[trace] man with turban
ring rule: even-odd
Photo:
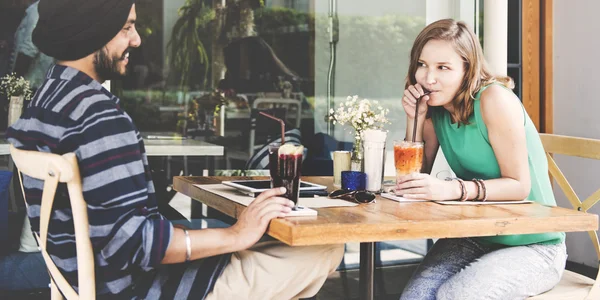
[[[158,299],[288,299],[315,296],[329,274],[335,270],[343,254],[343,245],[289,247],[275,241],[259,242],[271,219],[286,215],[294,203],[280,196],[285,190],[272,189],[258,196],[238,218],[237,223],[228,228],[192,230],[176,228],[158,212],[154,189],[141,136],[129,117],[120,107],[118,98],[102,87],[101,83],[125,74],[131,49],[139,46],[141,42],[135,26],[136,16],[134,0],[41,0],[39,4],[39,20],[32,39],[40,51],[58,60],[47,72],[45,80],[21,118],[7,130],[7,138],[16,148],[61,154],[72,152],[76,154],[82,178],[83,192],[88,208],[90,235],[95,258],[97,298]],[[49,227],[47,250],[71,286],[77,287],[77,269],[74,230],[68,196],[64,186],[60,186],[55,199]],[[29,215],[33,231],[39,231],[39,217],[41,182],[25,176],[24,183]]]

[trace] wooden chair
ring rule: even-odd
[[[548,161],[549,172],[575,209],[586,212],[594,205],[600,201],[600,189],[583,201],[581,201],[557,165],[551,154],[558,154],[595,159],[600,159],[600,140],[565,136],[549,134],[540,134],[546,153]],[[528,299],[532,300],[571,299],[600,299],[600,271],[595,280],[573,272],[565,270],[559,284],[549,291],[540,295]],[[597,233],[594,231],[588,231],[589,235],[594,245],[597,256],[600,262],[600,245]]]
[[[76,156],[72,152],[61,156],[57,154],[20,150],[10,145],[10,152],[14,163],[22,174],[44,181],[40,213],[40,233],[35,235],[51,278],[51,299],[62,299],[63,294],[67,299],[95,299],[95,285],[94,258],[89,233],[89,226],[87,210],[87,205],[83,199],[82,184]],[[67,281],[56,266],[46,249],[48,228],[55,193],[59,182],[66,183],[72,209],[75,232],[78,270],[78,294]],[[22,187],[22,181],[20,173],[19,177]]]

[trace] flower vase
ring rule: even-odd
[[[225,104],[220,104],[215,107],[215,109],[213,115],[214,115],[213,124],[214,130],[214,134],[217,136],[225,136]]]
[[[11,96],[10,99],[8,111],[8,126],[10,126],[19,119],[21,115],[23,110],[24,98],[20,96]]]
[[[354,171],[363,171],[363,159],[364,161],[363,152],[362,139],[358,138],[359,139],[355,139],[351,155],[351,170]]]

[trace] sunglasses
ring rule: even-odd
[[[355,201],[359,203],[371,203],[375,202],[376,196],[374,193],[367,191],[358,191],[340,190],[336,190],[330,193],[329,193],[328,197],[334,199],[340,199],[352,201]]]

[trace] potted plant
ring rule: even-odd
[[[173,27],[171,38],[168,44],[168,62],[171,68],[170,72],[173,82],[177,84],[180,89],[204,89],[209,81],[217,82],[221,77],[224,66],[222,50],[232,39],[255,35],[254,26],[254,9],[264,6],[264,0],[227,0],[221,3],[216,3],[212,6],[207,4],[205,0],[186,0],[185,4],[179,9],[179,17]],[[208,74],[212,67],[212,79]]]
[[[8,126],[12,125],[20,116],[22,112],[23,106],[24,101],[31,100],[33,93],[30,87],[29,81],[27,81],[24,77],[20,76],[16,76],[15,72],[4,76],[0,78],[0,93],[6,95],[9,100],[8,121]]]
[[[184,6],[179,9],[179,18],[173,26],[171,39],[168,44],[168,61],[172,68],[170,74],[177,76],[176,81],[181,88],[187,88],[194,73],[193,66],[204,66],[203,82],[202,85],[205,86],[209,65],[208,55],[202,37],[203,33],[208,33],[208,24],[214,17],[214,10],[207,6],[200,0],[187,0]]]

